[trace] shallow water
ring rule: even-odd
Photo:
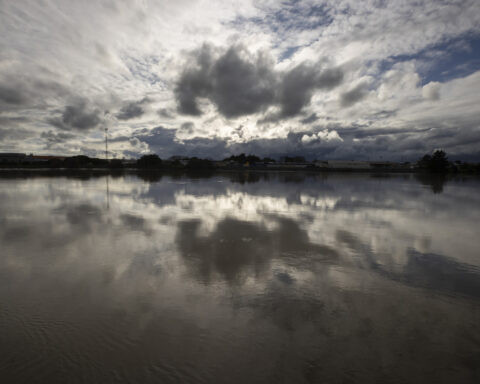
[[[208,177],[138,175],[87,177],[0,177],[0,383],[341,383],[476,383],[480,382],[480,188],[479,179],[446,180],[411,175],[322,174],[219,174]]]

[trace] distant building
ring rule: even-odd
[[[65,160],[66,157],[64,156],[58,156],[40,155],[32,155],[28,156],[28,161],[35,162],[46,162],[56,160],[61,161]]]
[[[0,163],[22,163],[28,161],[27,155],[23,153],[0,153]]]
[[[360,161],[337,160],[330,160],[328,161],[319,161],[315,162],[315,166],[320,168],[339,169],[368,169],[372,168],[370,162]]]
[[[354,170],[383,169],[394,169],[407,168],[397,163],[382,161],[359,161],[337,160],[330,160],[328,161],[317,161],[314,163],[316,167],[323,169],[349,170]]]
[[[382,161],[378,161],[376,162],[372,162],[370,163],[371,167],[377,169],[390,168],[395,167],[393,166],[399,167],[400,165],[396,163]]]
[[[277,163],[267,163],[267,168],[276,169],[304,169],[309,168],[314,166],[310,163],[304,162],[279,162]]]
[[[27,155],[23,153],[0,153],[0,164],[2,163],[6,164],[7,163],[11,164],[26,163],[45,163],[51,161],[62,161],[67,157],[63,156],[37,155]]]

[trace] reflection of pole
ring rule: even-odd
[[[108,128],[109,127],[105,126],[105,158],[108,162]]]
[[[106,191],[107,207],[107,211],[109,208],[109,177],[107,174],[106,179]]]

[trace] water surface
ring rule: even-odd
[[[13,176],[0,178],[0,383],[214,383],[480,383],[480,182],[476,179],[443,179],[406,175],[251,173],[200,177],[147,175],[52,177]]]

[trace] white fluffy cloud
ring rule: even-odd
[[[309,144],[317,142],[324,143],[337,142],[342,142],[343,140],[335,130],[329,131],[326,129],[324,130],[319,132],[315,134],[309,135],[307,134],[303,135],[301,141],[305,144]]]

